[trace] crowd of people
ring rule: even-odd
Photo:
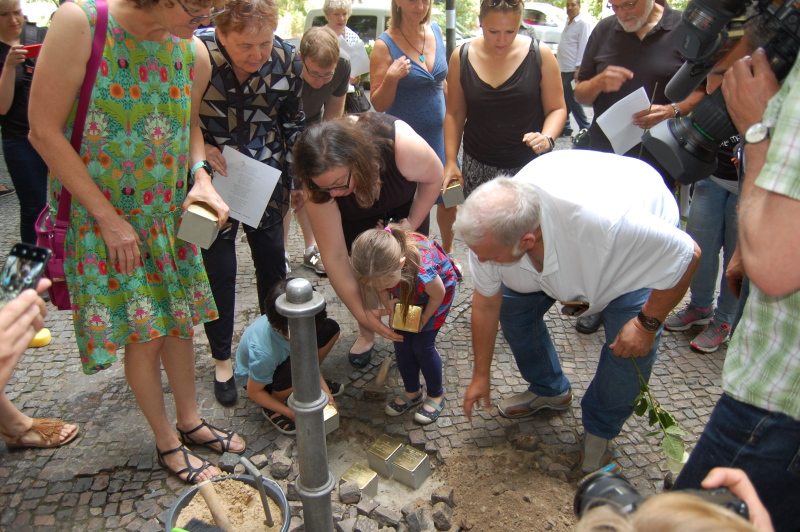
[[[448,60],[430,0],[391,0],[392,21],[376,42],[370,61],[372,113],[346,114],[348,97],[362,85],[339,41],[360,42],[348,25],[351,0],[325,0],[326,26],[308,29],[297,48],[277,35],[278,3],[273,0],[75,0],[57,9],[38,60],[29,59],[20,38],[23,21],[18,0],[0,0],[0,120],[5,158],[21,204],[20,237],[33,243],[35,219],[45,206],[54,217],[64,190],[72,194],[65,269],[81,366],[88,375],[107,369],[124,353],[125,378],[152,431],[159,465],[190,484],[219,475],[218,467],[189,448],[201,446],[218,453],[247,451],[243,437],[199,418],[193,328],[203,323],[214,362],[214,396],[224,407],[237,404],[240,388],[280,433],[295,434],[287,319],[276,312],[276,299],[286,290],[288,225],[293,212],[304,236],[303,265],[325,276],[359,326],[347,359],[357,369],[371,364],[377,334],[392,341],[404,390],[385,405],[386,416],[401,416],[413,410],[417,424],[434,423],[447,406],[442,358],[435,345],[463,272],[452,250],[456,234],[466,246],[472,286],[471,328],[474,369],[460,406],[468,420],[476,407],[492,405],[492,360],[500,330],[528,387],[497,402],[498,415],[514,419],[572,408],[573,392],[544,317],[557,302],[587,335],[605,328],[596,371],[581,401],[582,430],[577,468],[585,474],[614,467],[614,440],[631,414],[641,378],[648,381],[664,331],[706,326],[690,345],[700,352],[713,352],[731,338],[722,377],[724,392],[675,487],[728,486],[755,508],[751,525],[758,530],[794,530],[800,519],[795,501],[800,494],[800,280],[796,240],[800,234],[800,157],[796,139],[800,62],[781,84],[760,47],[771,37],[751,29],[685,101],[670,102],[663,91],[684,60],[672,44],[682,14],[655,0],[609,3],[614,13],[591,30],[580,14],[580,0],[567,0],[568,20],[558,58],[545,44],[521,31],[524,4],[517,0],[482,0],[478,11],[482,35],[456,48]],[[696,185],[686,231],[681,230],[673,176],[643,147],[617,155],[595,119],[624,97],[643,87],[652,103],[630,118],[642,130],[689,113],[706,93],[722,90],[733,122],[744,140],[743,165],[730,163],[739,136],[722,139],[718,171]],[[226,149],[235,150],[281,173],[256,225],[234,219],[212,183],[215,175],[227,176]],[[45,302],[28,290],[0,310],[0,375],[3,387],[46,315]],[[0,391],[0,433],[9,447],[56,447],[74,441],[80,429],[63,421],[25,417]],[[253,259],[260,314],[235,349],[236,239],[241,224]],[[69,144],[79,89],[88,74],[93,32],[107,18],[108,29],[79,150]],[[182,211],[201,201],[218,214],[219,235],[207,250],[175,237]],[[321,314],[316,321],[320,364],[340,337],[339,324]],[[580,130],[588,129],[589,150],[553,152],[556,137],[571,135],[570,114]],[[463,206],[445,207],[441,195],[456,181],[466,191]],[[171,384],[177,420],[169,421],[161,379],[162,366]],[[320,385],[332,404],[345,387],[320,375]],[[720,249],[727,274],[714,309]],[[430,214],[435,204],[442,243],[430,238]],[[597,521],[599,529],[651,526],[631,520],[626,525]],[[691,287],[689,305],[672,313]],[[581,104],[594,107],[590,124]]]

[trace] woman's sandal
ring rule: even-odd
[[[416,422],[425,425],[429,424],[435,421],[439,416],[446,403],[446,399],[442,396],[441,402],[437,403],[430,399],[426,399],[415,414],[414,418]],[[429,411],[424,408],[424,404],[434,409],[433,411]]]
[[[182,480],[190,484],[197,483],[198,476],[204,471],[213,465],[209,462],[187,448],[183,445],[163,452],[157,449],[157,459],[161,467],[180,478],[182,474],[187,473],[186,477]],[[174,470],[166,464],[164,457],[177,452],[182,452],[186,467],[179,470]],[[191,466],[190,457],[194,457],[201,461],[201,466],[197,467]]]
[[[421,403],[425,397],[421,390],[420,393],[416,398],[410,398],[403,393],[397,396],[397,398],[386,405],[385,410],[386,415],[394,417],[399,416],[405,413],[414,406]],[[403,404],[396,403],[396,399],[402,400]]]
[[[62,446],[74,440],[79,435],[79,428],[76,428],[73,434],[63,441],[60,440],[60,434],[62,429],[66,424],[63,420],[54,418],[33,418],[33,425],[28,429],[20,432],[15,435],[11,435],[1,432],[4,441],[9,449],[20,448],[53,448]],[[23,438],[31,432],[36,433],[40,441],[37,443],[24,443]]]
[[[267,420],[271,422],[276,429],[283,434],[288,435],[296,435],[296,425],[294,421],[284,415],[266,408],[262,408],[262,413]]]
[[[177,431],[180,435],[182,444],[189,444],[202,445],[217,453],[221,454],[225,452],[229,452],[237,454],[243,454],[246,450],[246,443],[242,437],[245,446],[240,450],[232,450],[231,446],[235,432],[224,430],[209,424],[205,420],[201,418],[201,424],[189,431],[184,431],[176,426]],[[203,428],[208,427],[215,438],[202,442],[194,439],[191,434]]]

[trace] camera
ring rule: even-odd
[[[711,94],[704,97],[689,115],[664,121],[644,133],[642,140],[648,150],[678,183],[687,185],[708,177],[716,169],[719,144],[737,133],[727,111],[722,92],[719,88]],[[676,46],[687,61],[670,81],[665,90],[667,97],[674,102],[683,101],[699,86],[717,62],[744,35],[744,20],[740,18],[750,4],[750,0],[691,0],[683,14],[680,25],[675,31]],[[773,71],[780,81],[787,75],[794,63],[800,48],[800,3],[783,0],[754,0],[753,6],[767,28],[775,32],[764,48]]]
[[[605,505],[609,505],[620,514],[630,514],[637,509],[644,499],[632,485],[616,473],[599,471],[587,477],[582,481],[575,496],[573,509],[578,518],[583,517],[584,513],[593,508]],[[685,489],[678,492],[697,496],[708,502],[722,506],[747,520],[750,515],[746,504],[724,487],[713,489]]]

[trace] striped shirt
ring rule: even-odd
[[[741,321],[731,341],[723,371],[723,387],[726,393],[741,401],[770,411],[782,413],[800,421],[800,290],[781,297],[768,296],[752,285],[751,292]],[[779,92],[771,100],[765,112],[763,122],[772,130],[771,141],[766,161],[755,183],[758,187],[800,201],[800,61],[796,61],[794,66]]]

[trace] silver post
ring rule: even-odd
[[[304,527],[307,532],[333,532],[333,522],[331,494],[336,483],[328,468],[323,411],[329,399],[320,386],[320,374],[316,338],[315,317],[324,307],[324,297],[313,290],[308,280],[297,278],[287,284],[286,294],[279,297],[276,303],[277,310],[289,320],[293,392],[287,402],[296,415],[296,421],[299,473],[296,489],[303,502]]]

